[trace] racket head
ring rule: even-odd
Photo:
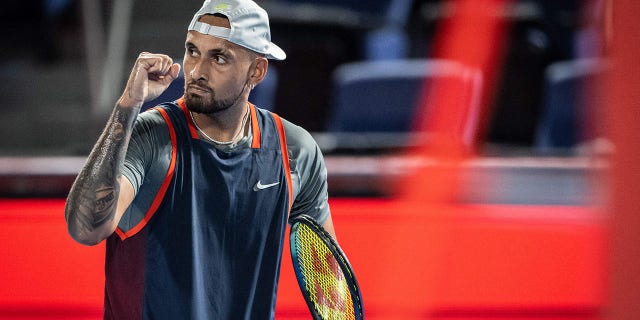
[[[364,313],[361,294],[354,272],[346,256],[334,239],[312,218],[306,215],[299,215],[291,218],[290,244],[292,261],[297,280],[308,307],[314,319],[364,319]]]

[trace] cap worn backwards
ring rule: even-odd
[[[188,28],[188,30],[221,38],[254,51],[266,55],[268,59],[284,60],[286,56],[285,52],[271,41],[269,22],[267,12],[251,0],[206,0],[201,8],[194,16]],[[198,21],[201,16],[216,13],[221,14],[227,17],[230,23],[230,29],[227,28],[214,26]]]

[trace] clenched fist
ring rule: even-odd
[[[125,90],[118,101],[118,106],[139,107],[145,102],[156,98],[169,87],[172,81],[178,77],[180,70],[180,65],[176,63],[168,56],[163,54],[155,54],[146,52],[142,52],[138,57],[130,74]]]

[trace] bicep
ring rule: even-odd
[[[333,226],[328,200],[327,171],[321,151],[309,133],[303,129],[286,122],[290,126],[286,127],[288,148],[290,155],[291,172],[295,199],[293,204],[291,213],[292,215],[305,214],[311,217],[324,226],[324,227],[335,239],[335,233]]]
[[[116,229],[119,222],[122,217],[131,203],[132,203],[135,196],[135,191],[133,185],[126,176],[122,176],[119,178],[119,182],[120,190],[116,210],[116,214],[115,218],[113,222],[112,231]]]
[[[157,157],[158,142],[164,137],[164,123],[159,115],[152,111],[140,115],[135,127],[130,141],[125,159],[125,163],[122,169],[120,177],[118,178],[119,188],[115,218],[111,229],[115,230],[127,210],[132,203],[141,185],[154,158]]]

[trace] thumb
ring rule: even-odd
[[[166,74],[161,77],[159,77],[155,80],[162,86],[164,86],[163,91],[167,87],[179,76],[180,68],[181,68],[179,64],[175,63],[169,67],[169,69]]]
[[[180,64],[175,63],[173,64],[172,64],[168,72],[167,71],[167,75],[171,77],[171,80],[173,80],[177,78],[179,74],[181,68]]]

